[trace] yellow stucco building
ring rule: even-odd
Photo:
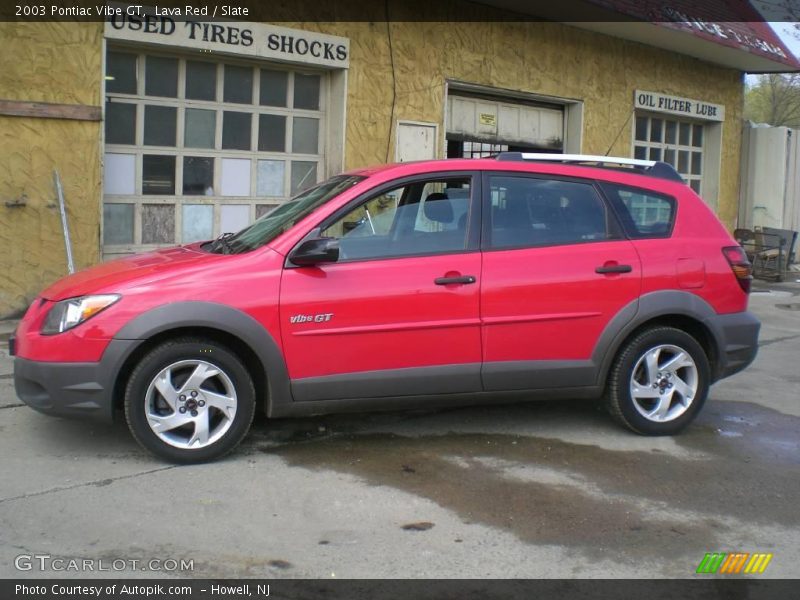
[[[125,11],[101,22],[0,22],[4,50],[0,77],[0,318],[20,312],[43,288],[68,272],[64,240],[52,174],[56,169],[62,179],[76,268],[82,268],[119,255],[208,238],[242,227],[307,186],[348,168],[399,160],[485,155],[503,150],[528,150],[640,157],[671,162],[732,229],[737,220],[744,70],[785,70],[790,61],[769,38],[770,50],[722,44],[736,33],[706,25],[701,32],[654,24],[584,23],[582,27],[523,19],[503,11],[503,2],[444,2],[434,17],[412,22],[409,4],[396,1],[393,20],[332,20],[324,22],[260,18],[253,7],[245,20],[215,21]]]

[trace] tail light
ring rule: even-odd
[[[726,258],[740,286],[745,293],[750,293],[752,277],[752,265],[749,260],[745,251],[741,246],[732,246],[728,247],[724,247],[722,251]]]

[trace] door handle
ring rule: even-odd
[[[435,279],[434,282],[437,285],[462,284],[472,284],[476,282],[476,277],[469,275],[467,276],[441,277]]]
[[[599,274],[628,273],[632,271],[632,265],[616,264],[607,264],[602,266],[596,267],[595,272]]]

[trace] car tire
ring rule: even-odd
[[[621,424],[635,432],[644,435],[673,435],[684,429],[696,416],[704,404],[710,384],[710,367],[707,355],[696,339],[684,331],[673,327],[654,327],[640,332],[622,346],[613,364],[608,378],[605,401],[610,414]]]
[[[127,383],[124,399],[125,414],[131,434],[145,449],[168,461],[181,464],[200,463],[217,459],[234,449],[246,435],[254,418],[256,400],[252,378],[240,359],[229,348],[210,340],[189,337],[167,341],[153,348],[136,365]]]

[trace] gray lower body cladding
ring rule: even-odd
[[[109,422],[113,419],[114,405],[113,390],[123,362],[139,342],[128,340],[112,340],[103,355],[101,361],[93,363],[63,363],[35,361],[14,357],[14,381],[17,395],[27,405],[43,413],[56,416],[86,418]]]
[[[718,315],[703,300],[691,294],[669,291],[646,295],[624,308],[610,324],[599,340],[591,359],[576,361],[521,361],[419,368],[344,374],[290,381],[283,358],[277,345],[257,321],[229,307],[200,303],[173,304],[141,316],[122,331],[126,338],[112,340],[99,363],[51,363],[15,358],[15,384],[18,396],[31,407],[44,413],[62,416],[86,417],[108,421],[113,418],[115,405],[114,387],[127,358],[144,340],[179,323],[182,327],[224,325],[226,331],[244,341],[257,355],[264,368],[269,398],[266,408],[267,416],[285,416],[357,409],[404,408],[417,405],[416,399],[427,405],[437,404],[436,398],[446,403],[496,402],[506,391],[523,399],[601,396],[610,363],[627,335],[650,319],[676,314],[694,317],[709,330],[716,350],[714,381],[743,370],[756,356],[760,323],[750,312]]]
[[[705,321],[706,325],[715,333],[719,353],[714,377],[715,381],[732,375],[744,369],[755,359],[758,348],[758,337],[760,329],[760,322],[751,312],[743,312],[724,315],[717,315]]]

